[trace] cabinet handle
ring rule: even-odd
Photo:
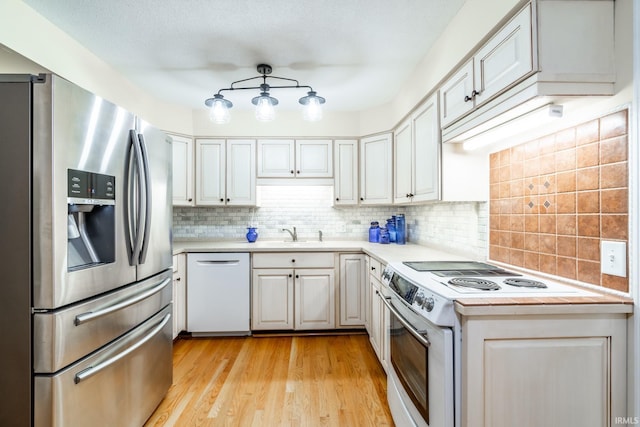
[[[300,174],[300,171],[298,170],[295,172],[298,174]]]
[[[224,202],[224,199],[222,198],[220,198],[220,202]]]
[[[473,98],[472,97],[467,95],[467,96],[464,97],[464,102],[468,102],[473,100]]]
[[[290,174],[294,174],[294,170],[290,170]]]
[[[359,198],[361,199],[359,200],[364,201],[364,198],[362,197]]]
[[[190,202],[194,199],[190,198],[189,197],[188,202]]]
[[[300,276],[296,274],[295,278],[296,277],[297,280],[299,277]]]
[[[477,95],[480,95],[480,92],[475,90],[473,90],[471,95],[474,99]]]
[[[337,201],[339,201],[339,198],[334,199]]]
[[[174,280],[178,281],[181,281],[181,278],[179,277]]]
[[[231,199],[227,198],[226,201],[229,202],[230,200]]]
[[[291,262],[294,263],[295,263],[295,259],[292,259]]]
[[[291,277],[294,275],[290,274],[288,276],[289,278],[293,278]]]
[[[376,268],[372,266],[371,269],[373,271],[377,270],[376,269]]]

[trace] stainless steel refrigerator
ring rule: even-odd
[[[160,402],[172,382],[172,360],[171,305],[172,301],[171,204],[171,139],[123,109],[53,74],[38,75],[0,75],[0,242],[3,277],[0,283],[0,391],[0,426],[141,426]]]

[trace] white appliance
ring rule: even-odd
[[[454,301],[465,298],[522,298],[588,296],[595,294],[587,290],[548,280],[541,280],[516,273],[485,263],[462,261],[426,261],[422,262],[399,262],[389,264],[383,273],[383,292],[380,296],[390,312],[389,339],[391,369],[388,373],[388,401],[396,425],[427,427],[460,427],[461,389],[461,339],[462,329],[454,308]]]
[[[250,262],[248,253],[188,253],[187,258],[187,329],[194,336],[229,335],[250,335]]]
[[[161,131],[143,123],[131,113],[53,74],[38,75],[0,75],[0,200],[4,200],[0,209],[0,251],[5,267],[3,284],[0,288],[0,363],[3,368],[0,389],[7,391],[0,401],[0,425],[41,426],[140,426],[150,416],[172,383],[172,357],[171,314],[172,303],[171,202],[171,140]]]

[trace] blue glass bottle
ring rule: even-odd
[[[376,221],[372,221],[369,230],[369,242],[374,243],[378,243],[379,241],[380,232],[379,223]]]
[[[406,229],[405,218],[404,214],[399,214],[397,215],[396,216],[396,243],[399,244],[405,244],[406,240]]]
[[[390,238],[388,230],[386,228],[382,227],[380,230],[379,243],[384,244],[389,244],[390,240],[389,241]]]
[[[396,242],[396,218],[397,217],[393,216],[391,218],[387,219],[387,222],[386,227],[388,231],[389,235],[389,241],[392,242]]]

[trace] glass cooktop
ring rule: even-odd
[[[405,265],[417,271],[424,272],[429,272],[441,277],[471,277],[500,276],[520,276],[520,274],[514,273],[485,263],[470,261],[418,261],[414,262],[404,262]]]

